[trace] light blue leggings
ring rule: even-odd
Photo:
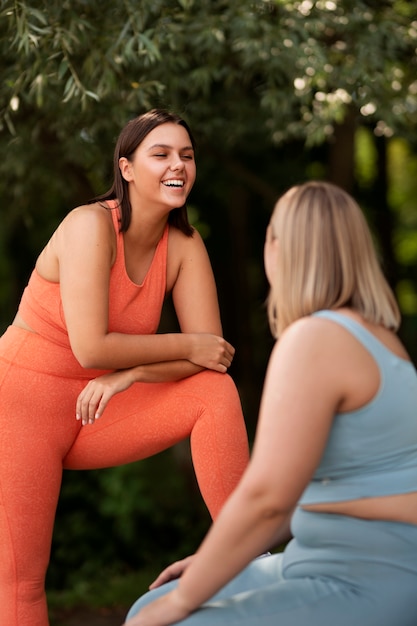
[[[400,523],[362,520],[343,516],[313,513],[297,509],[292,520],[293,539],[283,553],[256,559],[207,603],[186,619],[178,623],[188,626],[417,626],[417,526]],[[178,583],[174,581],[144,595],[130,609],[127,617],[132,617],[146,604],[173,588]]]

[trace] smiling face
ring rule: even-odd
[[[173,123],[164,123],[150,131],[134,152],[132,160],[122,157],[119,161],[119,166],[123,177],[129,184],[129,196],[133,207],[157,208],[169,211],[184,205],[194,183],[196,175],[196,169],[192,144],[188,132],[183,126]]]

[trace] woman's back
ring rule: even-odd
[[[334,311],[321,311],[314,316],[337,324],[358,357],[350,357],[355,388],[362,387],[369,399],[357,406],[348,407],[358,402],[347,393],[344,408],[335,415],[325,450],[313,479],[301,498],[301,505],[308,510],[338,513],[368,518],[390,519],[417,523],[417,477],[415,471],[417,460],[417,374],[402,345],[394,334],[386,329],[369,324],[365,325],[359,315],[343,308],[343,313]],[[362,361],[360,352],[367,351],[373,362]]]

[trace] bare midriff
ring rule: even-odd
[[[341,502],[323,503],[302,506],[303,510],[322,513],[330,513],[355,517],[372,520],[378,520],[393,521],[417,525],[417,492],[410,493],[359,499],[345,501]]]

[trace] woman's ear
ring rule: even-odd
[[[126,157],[121,157],[119,160],[119,167],[121,174],[126,181],[129,182],[132,180],[131,163]]]

